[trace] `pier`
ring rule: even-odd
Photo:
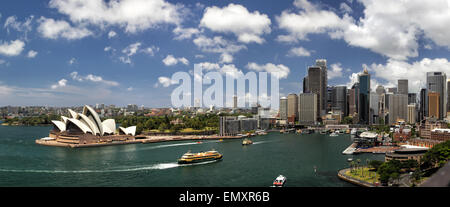
[[[349,146],[349,147],[345,149],[342,153],[343,154],[351,155],[352,154],[356,151],[357,143],[355,142],[353,143]]]

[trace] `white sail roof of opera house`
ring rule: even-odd
[[[61,121],[52,120],[52,122],[59,131],[63,132],[68,130],[67,126],[71,123],[84,133],[90,133],[94,135],[101,135],[99,136],[108,135],[113,135],[116,131],[116,124],[114,119],[107,119],[102,122],[97,113],[94,109],[89,106],[85,105],[82,113],[78,113],[72,110],[73,109],[68,109],[70,117],[61,116]],[[136,128],[137,127],[134,126],[130,127],[121,129],[124,134],[131,135],[135,136]]]
[[[130,135],[135,136],[136,130],[136,126],[132,126],[125,128],[123,127],[119,127],[119,130],[123,133],[127,135]]]

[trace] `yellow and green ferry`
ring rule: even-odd
[[[203,162],[217,160],[219,160],[223,158],[223,155],[218,152],[214,150],[211,150],[211,151],[195,153],[188,152],[183,155],[179,160],[178,158],[178,164],[189,164]]]

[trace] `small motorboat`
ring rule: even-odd
[[[348,158],[347,160],[348,162],[352,162],[354,160],[352,158]]]
[[[249,145],[254,143],[249,139],[245,138],[242,143],[242,145]]]
[[[274,180],[273,185],[275,187],[283,187],[287,179],[285,176],[281,175],[280,175]]]
[[[195,142],[198,144],[199,144],[203,143],[200,141]]]
[[[338,136],[338,134],[334,132],[332,133],[328,136],[334,137]]]

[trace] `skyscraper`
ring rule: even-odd
[[[359,79],[359,108],[358,112],[359,116],[359,120],[360,124],[369,124],[369,114],[370,94],[370,75],[367,70],[368,69],[364,69],[363,73],[358,75]]]
[[[237,109],[237,96],[235,96],[237,95],[233,96],[233,109]]]
[[[445,112],[447,104],[445,103],[447,102],[446,83],[447,77],[446,79],[446,74],[442,72],[427,72],[427,84],[426,82],[427,89],[427,93],[434,92],[439,93],[439,114],[438,119],[443,119],[446,114]]]
[[[317,100],[318,98],[317,105],[318,103],[317,109],[318,117],[322,116],[321,115],[321,108],[323,99],[322,98],[322,88],[323,84],[321,83],[322,81],[321,77],[322,71],[320,67],[314,66],[312,66],[308,68],[308,87],[309,93],[313,93],[317,94]]]
[[[400,120],[406,121],[407,119],[407,109],[408,111],[407,105],[408,99],[407,95],[401,94],[389,94],[388,99],[389,97],[389,122],[388,122],[390,125],[395,123]]]
[[[426,101],[427,99],[426,88],[422,88],[420,92],[420,96],[419,111],[419,121],[425,120],[424,119],[427,115],[427,110]]]
[[[416,102],[416,98],[417,94],[415,93],[408,93],[408,104],[415,104]]]
[[[408,80],[406,79],[399,79],[398,82],[398,88],[397,93],[399,94],[403,94],[408,95]]]
[[[317,120],[317,114],[318,107],[317,109],[318,104],[317,103],[318,99],[317,98],[317,94],[313,93],[303,93],[299,95],[298,107],[299,111],[299,123],[302,124],[315,124]]]
[[[440,103],[441,97],[440,99],[440,94],[436,92],[429,92],[428,95],[428,117],[439,117],[440,113]]]
[[[408,106],[407,123],[414,124],[416,123],[416,105],[414,102],[413,104],[409,104]]]
[[[341,110],[342,114],[344,117],[348,115],[347,106],[347,87],[345,86],[335,86],[337,87],[333,87],[332,96],[332,109],[337,109]]]
[[[298,97],[296,94],[292,93],[288,95],[287,100],[288,105],[287,112],[287,116],[290,123],[295,122],[298,118]]]
[[[317,60],[316,61],[316,66],[320,67],[321,69],[321,95],[320,93],[321,105],[320,109],[321,111],[321,115],[322,115],[326,114],[327,100],[327,95],[326,97],[327,89],[327,63],[326,59],[319,59]]]
[[[287,120],[288,106],[288,99],[286,97],[282,97],[281,99],[280,97],[280,102],[279,111],[280,119],[283,120]]]
[[[309,93],[309,87],[308,76],[305,76],[303,79],[303,93]]]

